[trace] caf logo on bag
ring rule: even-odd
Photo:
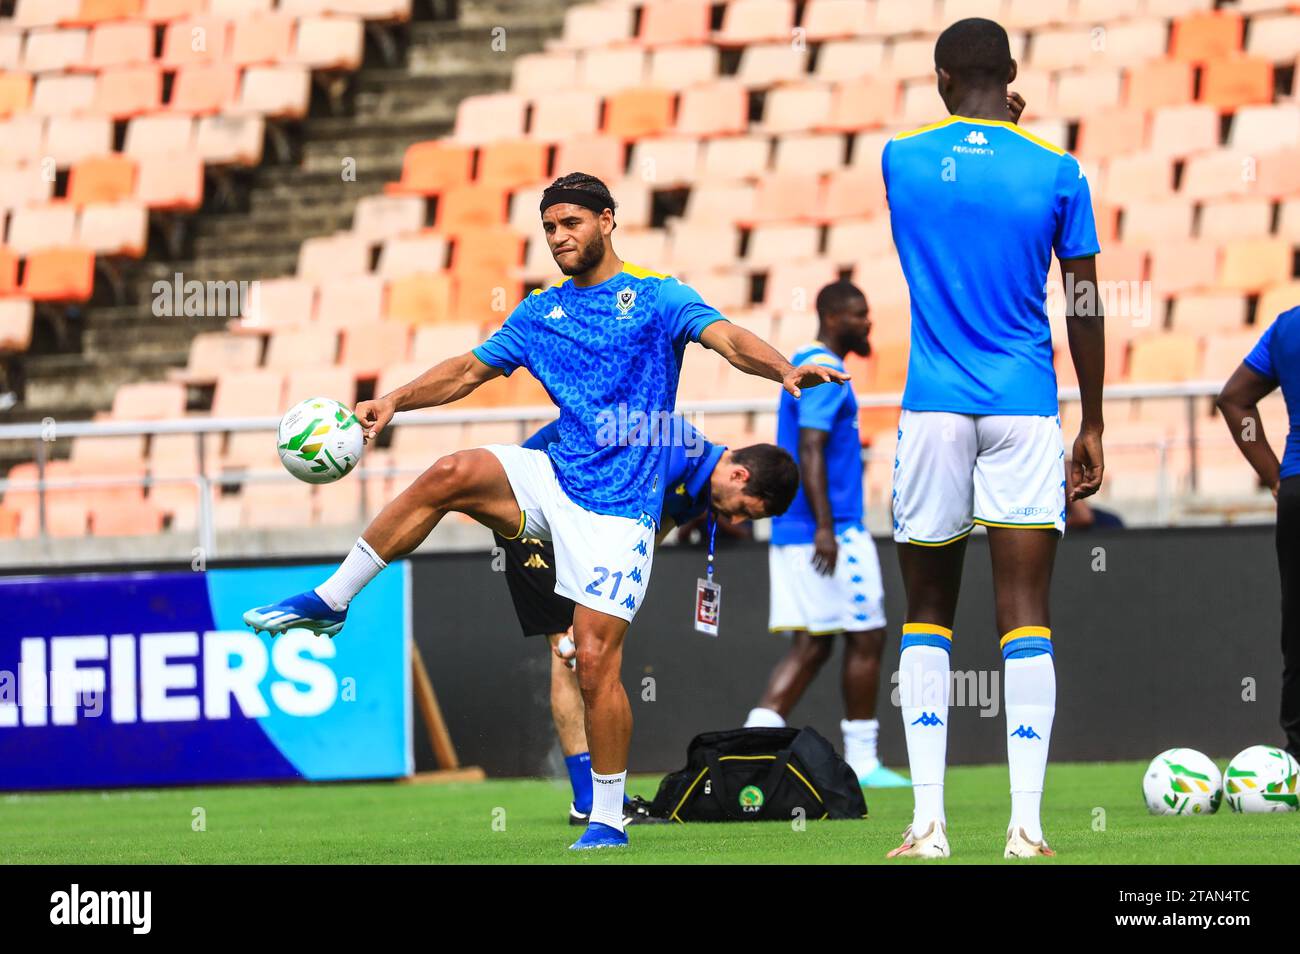
[[[760,810],[764,801],[764,795],[759,787],[752,785],[747,785],[740,792],[738,798],[739,803],[743,811],[748,812],[756,812]]]

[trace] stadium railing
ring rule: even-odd
[[[209,554],[217,554],[217,529],[213,513],[213,491],[222,486],[272,482],[287,484],[294,479],[276,466],[268,445],[267,469],[224,471],[215,463],[206,435],[275,431],[280,420],[274,417],[242,417],[238,418],[188,418],[156,421],[38,422],[0,426],[0,440],[33,442],[36,480],[0,479],[0,492],[35,493],[40,539],[47,535],[47,505],[50,492],[115,487],[148,487],[179,484],[195,487],[198,503],[196,527],[198,543]],[[127,476],[50,478],[47,474],[51,444],[62,439],[161,435],[165,434],[192,434],[196,440],[197,466],[193,476],[131,475]],[[1187,405],[1184,433],[1149,441],[1114,441],[1106,443],[1107,450],[1141,449],[1156,453],[1156,481],[1153,524],[1169,524],[1175,493],[1169,460],[1173,451],[1185,451],[1187,491],[1196,493],[1200,448],[1207,443],[1222,444],[1227,438],[1220,434],[1209,440],[1199,432],[1213,421],[1202,414],[1203,399],[1215,396],[1222,386],[1217,380],[1174,384],[1115,385],[1106,390],[1106,400],[1179,399]],[[538,422],[552,418],[555,408],[538,406],[404,412],[394,417],[391,427],[421,427],[493,422],[517,422],[521,442]],[[776,407],[775,399],[680,401],[678,411],[698,421],[714,414],[772,413]],[[380,479],[415,475],[424,468],[408,465],[368,466],[365,454],[358,465],[358,474]],[[858,394],[862,408],[898,408],[902,397],[898,393]],[[377,509],[369,479],[361,481],[357,519],[364,520]],[[1063,407],[1079,402],[1078,388],[1062,388],[1058,394]],[[871,447],[863,448],[866,461],[874,460]],[[707,434],[707,422],[700,427]]]

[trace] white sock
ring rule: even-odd
[[[316,594],[328,605],[336,611],[344,611],[356,595],[387,565],[363,539],[359,538],[353,548],[332,576],[315,589]]]
[[[1056,685],[1053,657],[1049,652],[1033,656],[1007,659],[1004,664],[1004,694],[1008,736],[1007,744],[1012,808],[1010,828],[1022,827],[1030,840],[1039,841],[1043,839],[1040,811],[1056,697]]]
[[[626,771],[612,775],[600,775],[592,770],[593,794],[592,810],[589,817],[591,822],[598,822],[620,830],[624,831],[623,812]]]
[[[778,728],[786,726],[786,720],[777,712],[768,708],[756,707],[748,715],[743,727],[767,727]]]
[[[925,645],[911,645],[902,649],[899,665],[899,696],[904,724],[914,796],[913,833],[922,835],[933,822],[945,822],[943,792],[949,711],[950,655],[947,650]]]
[[[840,725],[844,741],[845,760],[861,779],[879,767],[877,744],[879,722],[873,718],[861,720],[842,720]]]

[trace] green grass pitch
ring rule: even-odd
[[[97,863],[570,863],[593,864],[678,863],[882,863],[910,818],[911,790],[867,791],[870,819],[850,822],[808,822],[802,831],[787,822],[642,826],[631,830],[631,848],[579,853],[564,850],[579,831],[566,825],[567,781],[528,780],[439,785],[361,784],[164,789],[62,794],[0,795],[0,862],[48,864]],[[1236,816],[1223,809],[1213,817],[1151,817],[1140,798],[1141,763],[1056,764],[1049,768],[1044,828],[1059,857],[1050,863],[1108,864],[1225,863],[1291,863],[1300,826],[1299,814]],[[1009,807],[1006,766],[955,768],[948,773],[947,802],[952,858],[947,864],[1000,862]],[[657,779],[633,778],[629,790],[651,796]]]

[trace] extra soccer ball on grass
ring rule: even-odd
[[[311,398],[295,404],[281,419],[278,430],[277,443],[279,457],[286,470],[298,479],[311,484],[326,484],[338,480],[350,472],[360,460],[364,445],[362,427],[351,410],[337,401],[326,398]]]
[[[1155,757],[1148,767],[1143,779],[1143,793],[1149,811],[1156,815],[1206,815],[1214,813],[1218,809],[1222,795],[1222,779],[1217,765],[1204,754],[1189,748],[1172,748]]]
[[[1271,746],[1256,745],[1243,750],[1230,761],[1224,777],[1227,802],[1232,811],[1246,813],[1262,813],[1295,811],[1300,805],[1300,765],[1288,752]]]

